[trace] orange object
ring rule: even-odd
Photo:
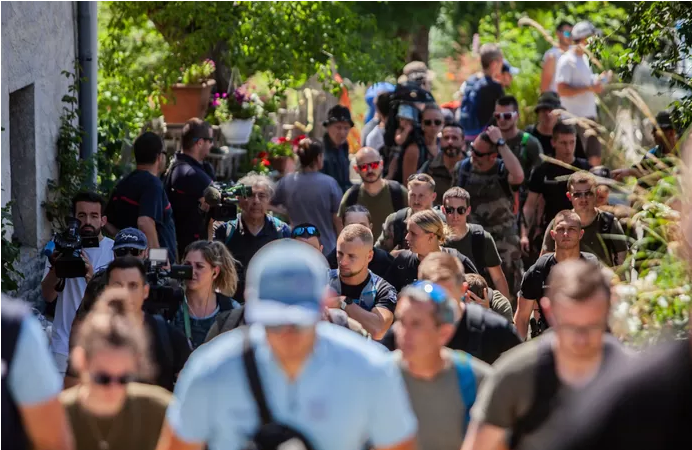
[[[360,148],[361,137],[358,129],[354,125],[351,129],[347,138],[347,141],[349,145],[349,153],[356,153]],[[341,94],[339,100],[339,104],[346,107],[352,112],[351,103],[347,88],[343,84],[343,80],[337,72],[335,75],[335,79],[341,86]]]

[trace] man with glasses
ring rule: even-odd
[[[493,237],[479,225],[467,223],[467,218],[471,212],[470,201],[470,195],[463,188],[453,187],[444,193],[441,211],[445,214],[450,236],[443,245],[455,249],[472,260],[481,276],[508,299],[510,295],[507,281],[502,266],[502,262]]]
[[[323,246],[320,242],[320,232],[318,228],[314,225],[310,223],[302,223],[295,226],[291,233],[291,238],[305,243],[309,245],[317,250],[321,252],[323,251]]]
[[[560,57],[556,67],[555,74],[557,85],[557,92],[560,96],[564,108],[571,116],[597,121],[596,95],[602,93],[604,85],[610,80],[612,72],[605,72],[597,76],[594,75],[585,55],[585,48],[588,44],[589,38],[600,33],[589,21],[583,21],[576,24],[572,30],[571,37],[574,45]],[[585,152],[590,164],[595,167],[601,164],[601,145],[596,134],[585,137],[585,127],[580,127],[580,138],[585,145]]]
[[[419,172],[426,173],[432,177],[435,182],[435,188],[437,204],[441,204],[442,198],[444,194],[452,185],[454,168],[459,161],[465,156],[466,146],[463,129],[458,123],[450,123],[443,126],[440,144],[440,149],[433,159],[425,162]]]
[[[549,418],[555,407],[571,396],[579,396],[587,386],[628,359],[627,353],[617,340],[606,332],[611,300],[611,285],[597,264],[577,260],[559,263],[549,275],[547,296],[541,300],[554,332],[544,338],[534,340],[509,351],[498,360],[492,372],[481,387],[478,398],[471,413],[471,427],[461,450],[477,450],[502,447],[515,448],[547,448],[530,444],[540,426]]]
[[[521,163],[503,139],[500,128],[492,126],[474,140],[471,150],[473,155],[458,164],[455,170],[454,185],[463,188],[470,196],[471,211],[469,215],[470,222],[482,226],[494,239],[502,260],[502,266],[509,290],[510,300],[514,301],[523,270],[515,205],[515,192],[524,181],[524,173]]]
[[[213,169],[209,163],[205,163],[204,159],[209,155],[213,141],[213,130],[209,124],[197,118],[193,118],[186,123],[182,131],[182,152],[176,153],[174,161],[168,170],[164,185],[173,210],[176,234],[177,245],[181,255],[189,244],[197,240],[209,238],[208,233],[207,211],[209,207],[204,200],[204,191],[212,182],[215,176]]]
[[[136,169],[120,181],[114,189],[105,212],[110,221],[105,228],[112,235],[116,235],[119,230],[130,227],[140,229],[146,236],[151,248],[166,248],[171,261],[177,261],[176,229],[174,224],[172,208],[162,182],[159,178],[166,168],[166,156],[163,140],[153,132],[145,132],[136,139],[133,146],[136,163]]]
[[[619,222],[613,214],[599,210],[596,206],[596,196],[597,182],[594,175],[584,170],[571,175],[568,181],[568,191],[567,195],[573,206],[573,211],[579,215],[584,233],[580,243],[581,251],[594,254],[604,265],[614,267],[623,263],[625,259],[627,250],[627,241],[623,230]],[[550,231],[544,235],[542,253],[555,252],[555,241]],[[552,230],[553,222],[548,225],[548,230]]]
[[[556,65],[562,54],[568,50],[572,42],[571,36],[572,28],[572,24],[564,20],[559,22],[556,28],[556,33],[558,41],[558,46],[553,47],[544,54],[540,89],[541,93],[550,92],[557,92],[557,86],[555,74]]]
[[[408,207],[405,207],[387,216],[382,227],[382,231],[375,245],[377,247],[389,252],[396,250],[408,249],[408,245],[405,239],[406,233],[406,222],[411,215],[417,212],[432,208],[436,197],[435,188],[436,188],[434,179],[429,174],[412,174],[408,179]],[[435,210],[438,215],[444,220],[444,217],[440,211]]]
[[[357,204],[363,206],[371,212],[373,221],[373,235],[378,236],[382,233],[382,225],[390,214],[408,206],[408,192],[399,182],[392,180],[385,180],[382,175],[384,167],[382,157],[378,151],[369,147],[363,147],[355,154],[355,169],[361,178],[363,182],[353,186],[346,191],[339,207],[338,215],[342,217],[346,208]]]
[[[282,221],[268,213],[271,200],[274,194],[274,184],[269,177],[253,173],[241,178],[237,183],[250,187],[253,196],[239,199],[240,211],[235,219],[222,224],[215,230],[214,239],[223,242],[236,260],[239,279],[235,297],[240,302],[244,301],[244,288],[245,272],[252,257],[264,246],[274,240],[291,237],[290,227]]]
[[[560,262],[576,259],[588,260],[598,265],[598,260],[593,254],[580,251],[580,242],[584,234],[580,217],[577,213],[569,210],[563,210],[557,214],[553,223],[553,227],[550,231],[552,237],[555,242],[555,252],[542,255],[525,273],[521,285],[514,321],[519,335],[525,339],[528,333],[531,313],[534,312],[534,319],[531,324],[531,337],[539,336],[550,324],[542,307],[541,298],[543,298],[547,280],[552,268]]]

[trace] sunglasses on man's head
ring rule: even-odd
[[[206,141],[210,143],[213,143],[213,138],[207,137],[196,137],[195,139],[194,137],[194,142],[196,142],[200,140],[202,140]]]
[[[442,125],[443,121],[439,119],[432,120],[428,119],[424,120],[423,121],[423,125],[426,126],[431,126],[433,125],[438,126]]]
[[[373,162],[363,164],[357,165],[356,164],[357,169],[362,172],[366,172],[369,169],[373,170],[377,170],[381,165],[383,161],[377,161]]]
[[[123,386],[135,381],[135,376],[131,374],[127,374],[119,376],[114,376],[104,373],[96,373],[91,375],[91,378],[94,383],[101,386],[105,386],[113,384],[117,384]]]
[[[592,190],[588,190],[590,191],[575,191],[570,193],[571,196],[576,199],[594,197],[596,193]]]
[[[511,119],[517,114],[515,110],[512,112],[494,113],[494,115],[495,119],[500,120],[509,120]]]
[[[415,173],[413,174],[412,174],[408,177],[407,182],[415,181],[426,182],[426,183],[430,181],[430,180],[427,175]]]
[[[454,213],[455,212],[460,215],[464,215],[467,211],[467,207],[465,206],[461,206],[456,208],[445,206],[443,206],[442,209],[444,213],[450,215]]]
[[[305,237],[306,235],[309,237],[320,237],[320,233],[318,229],[314,226],[300,226],[295,228],[292,232],[292,238],[301,237]]]
[[[119,248],[113,251],[116,257],[133,256],[138,257],[142,254],[142,250],[133,248],[123,247],[124,248]]]

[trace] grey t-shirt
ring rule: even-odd
[[[465,427],[465,404],[459,386],[459,382],[456,368],[451,360],[452,350],[446,349],[443,351],[448,355],[445,367],[436,377],[430,380],[423,380],[413,377],[406,369],[405,364],[401,359],[400,351],[395,352],[395,356],[398,360],[413,409],[418,419],[417,448],[421,450],[459,450],[463,441]],[[481,360],[471,357],[470,361],[472,370],[475,374],[477,390],[484,378],[491,374],[492,370],[491,366]]]
[[[284,205],[287,209],[290,220],[292,226],[307,222],[316,226],[321,233],[320,242],[324,246],[323,253],[327,256],[336,246],[336,234],[333,223],[333,216],[337,213],[343,193],[335,179],[320,172],[297,172],[288,175],[281,179],[277,186],[272,203],[274,205]]]

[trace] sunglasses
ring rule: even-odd
[[[433,125],[438,126],[442,125],[443,121],[438,119],[432,120],[427,119],[422,121],[424,126],[429,126]]]
[[[442,208],[445,213],[449,215],[453,214],[455,212],[460,215],[464,215],[467,211],[467,207],[463,206],[462,206],[455,208],[444,206]]]
[[[569,38],[571,35],[571,31],[567,30],[565,30],[561,32],[563,36]]]
[[[471,150],[474,155],[480,158],[491,156],[497,156],[497,152],[491,152],[485,153],[477,151],[473,146],[472,144],[471,146]]]
[[[308,235],[308,237],[320,237],[320,233],[318,229],[314,226],[300,226],[295,228],[292,232],[292,237],[294,238],[299,237],[303,237],[304,235]]]
[[[429,183],[430,179],[429,175],[414,173],[415,174],[411,174],[406,181],[410,182],[415,180],[416,181]]]
[[[382,161],[376,161],[374,162],[357,165],[356,166],[357,169],[362,172],[366,172],[369,169],[373,170],[377,170],[382,164]]]
[[[573,198],[577,199],[593,197],[595,196],[595,192],[590,190],[588,191],[579,191],[571,192],[570,194]]]
[[[509,120],[513,118],[517,113],[513,111],[514,112],[494,113],[494,115],[495,119],[500,120]]]
[[[213,138],[207,137],[196,137],[198,138],[194,138],[194,142],[201,140],[207,141],[209,143],[213,143]]]
[[[130,374],[127,374],[119,376],[112,376],[108,374],[104,373],[96,373],[91,375],[91,378],[94,383],[101,386],[105,386],[115,384],[123,386],[128,384],[136,379],[134,375]]]
[[[142,254],[142,250],[138,249],[123,247],[125,248],[120,248],[114,251],[115,256],[118,257],[133,256],[138,257]]]

